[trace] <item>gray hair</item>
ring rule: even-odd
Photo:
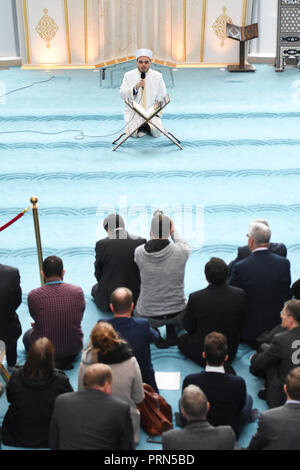
[[[192,384],[183,389],[181,404],[184,411],[188,420],[188,421],[192,421],[205,420],[207,413],[207,398],[204,392],[197,386]]]
[[[151,227],[151,231],[155,239],[165,239],[169,238],[170,234],[171,226],[171,221],[170,217],[167,216],[161,213],[156,215],[152,218]]]
[[[269,225],[266,219],[260,218],[256,219],[255,219],[250,223],[256,223],[254,222],[261,223],[262,223],[269,227]]]
[[[269,243],[271,236],[271,231],[268,225],[264,223],[254,221],[250,223],[248,230],[248,236],[254,239],[255,244],[257,245]]]
[[[104,219],[103,223],[103,227],[106,231],[108,230],[113,231],[117,228],[125,228],[125,226],[124,219],[118,214],[110,214]]]

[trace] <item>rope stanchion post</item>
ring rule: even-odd
[[[43,260],[42,249],[40,231],[39,225],[38,210],[38,199],[36,196],[32,196],[30,200],[32,204],[33,215],[34,223],[35,234],[36,238],[36,242],[38,258],[40,277],[41,281],[41,285],[44,285],[44,281],[43,277],[41,273],[43,265]]]

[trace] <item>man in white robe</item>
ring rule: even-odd
[[[167,95],[166,87],[161,73],[150,68],[152,56],[152,51],[147,49],[140,49],[135,52],[137,68],[125,73],[122,84],[120,88],[120,93],[123,99],[129,99],[138,103],[146,110],[147,110],[156,103],[162,100]],[[158,130],[149,122],[139,128],[133,137],[140,137],[148,133],[155,137],[157,137],[161,135],[160,131]],[[129,106],[125,105],[124,116],[126,126],[134,124],[134,120],[138,118],[138,116]],[[161,120],[162,112],[150,119],[152,120],[155,124],[162,127]]]

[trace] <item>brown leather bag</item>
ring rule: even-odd
[[[172,411],[171,407],[163,397],[154,391],[150,385],[144,383],[144,391],[145,397],[142,403],[137,406],[140,412],[141,418],[141,426],[144,431],[150,436],[159,436],[165,431],[172,429]]]

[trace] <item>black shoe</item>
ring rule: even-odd
[[[175,327],[174,325],[166,325],[166,340],[168,344],[168,346],[172,346],[177,345],[178,341],[178,339]]]
[[[258,397],[259,398],[263,400],[266,400],[267,396],[267,389],[265,388],[261,388],[263,389],[260,389],[257,395]]]
[[[177,342],[177,338],[169,338],[171,339],[167,339],[167,344],[169,348],[169,346],[173,346],[177,345],[178,341]]]
[[[159,339],[154,342],[155,346],[160,349],[165,349],[169,347],[169,346],[166,340],[161,337]]]
[[[139,127],[138,132],[143,132],[150,135],[151,133],[150,127],[149,124],[146,123],[144,124],[143,125]]]
[[[168,348],[168,345],[165,339],[162,337],[160,332],[158,328],[157,327],[153,327],[154,331],[155,329],[159,335],[159,338],[154,341],[154,343],[157,348],[163,349]]]
[[[254,408],[256,409],[252,409],[250,413],[250,422],[254,422],[258,419],[259,413],[258,409]]]

